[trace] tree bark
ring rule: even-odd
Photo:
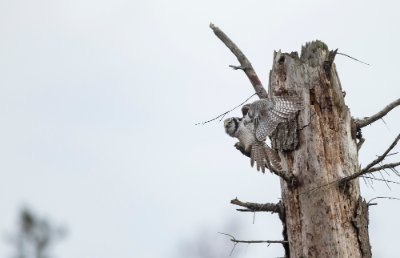
[[[282,198],[285,211],[285,229],[284,235],[289,244],[286,248],[286,256],[291,258],[336,257],[371,258],[371,249],[368,236],[368,207],[360,195],[358,178],[348,182],[344,187],[338,184],[340,179],[355,173],[359,170],[358,155],[354,130],[354,124],[349,110],[344,101],[344,96],[335,66],[333,62],[337,51],[329,51],[326,45],[318,40],[303,46],[300,58],[296,52],[290,53],[275,52],[269,83],[269,95],[273,96],[286,95],[297,95],[303,98],[306,107],[299,114],[297,118],[278,126],[271,138],[272,147],[279,151],[284,170],[292,172],[298,178],[298,186],[294,187],[281,180]]]

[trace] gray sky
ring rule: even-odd
[[[372,64],[367,66],[338,55],[336,62],[347,103],[355,117],[368,116],[400,96],[398,69],[400,60],[399,5],[396,1],[337,1],[184,1],[62,0],[12,1],[0,0],[0,116],[2,120],[0,131],[0,233],[3,238],[15,228],[17,210],[26,204],[42,215],[68,227],[68,238],[55,247],[58,258],[115,258],[141,257],[152,258],[176,257],[182,243],[196,238],[198,232],[212,233],[225,230],[232,221],[240,226],[238,232],[228,232],[244,239],[281,239],[281,227],[276,215],[258,214],[254,226],[251,214],[238,214],[228,202],[236,196],[244,201],[277,202],[280,195],[279,180],[270,174],[263,175],[250,168],[248,160],[232,147],[236,140],[225,135],[221,123],[211,123],[206,126],[193,126],[197,122],[207,120],[237,105],[253,93],[251,85],[242,72],[229,70],[228,65],[238,63],[234,57],[207,27],[211,21],[225,31],[248,56],[265,85],[274,50],[299,51],[302,43],[319,38],[332,47]],[[375,257],[396,257],[400,202],[383,200],[370,210],[370,235]],[[360,153],[360,162],[364,165],[383,151],[400,131],[400,111],[396,110],[385,118],[386,125],[380,121],[362,131],[367,139]],[[238,246],[238,257],[275,257],[284,254],[280,246]],[[400,196],[400,187],[393,184],[390,191],[384,183],[374,183],[373,189],[361,182],[363,195],[368,199],[377,196]],[[11,251],[4,241],[0,241],[0,256],[5,257]],[[228,239],[215,233],[214,238],[224,244]],[[231,115],[240,115],[239,109]]]

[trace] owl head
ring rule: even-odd
[[[252,104],[247,104],[243,106],[241,110],[243,115],[244,122],[245,124],[252,123],[255,116],[254,108]]]
[[[241,118],[236,117],[232,117],[224,120],[224,124],[225,132],[232,137],[235,137],[235,134],[239,127],[239,123],[241,122]]]

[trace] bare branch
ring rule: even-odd
[[[361,176],[362,178],[367,179],[379,181],[382,181],[386,183],[400,184],[400,182],[398,182],[390,180],[382,179],[371,177],[365,176]]]
[[[367,63],[359,60],[351,56],[344,53],[342,53],[338,52],[337,55],[342,55],[347,57],[356,61],[364,64],[369,66],[370,64]]]
[[[393,168],[400,165],[400,162],[387,164],[377,167],[372,167],[384,160],[389,153],[396,145],[400,139],[400,133],[395,139],[393,142],[385,152],[380,156],[358,172],[355,173],[349,176],[342,179],[341,179],[339,184],[344,185],[349,181],[368,173],[379,171],[386,169],[394,169],[394,170],[397,175],[397,171]]]
[[[246,68],[241,66],[228,65],[230,66],[228,67],[230,67],[234,70],[239,70],[239,69],[244,71]]]
[[[253,212],[254,214],[255,211],[247,209],[236,209],[237,211],[244,212]],[[253,224],[254,224],[254,223],[253,222]]]
[[[247,58],[234,42],[220,29],[216,26],[210,22],[210,27],[213,31],[216,36],[226,45],[236,57],[241,65],[239,66],[235,66],[235,68],[243,70],[249,79],[257,95],[261,98],[267,98],[268,95],[261,82],[258,76],[252,66],[250,62]]]
[[[271,166],[269,168],[271,172],[280,177],[287,182],[289,186],[297,186],[298,182],[297,178],[296,177],[294,174],[288,171],[281,170],[279,171],[275,169]]]
[[[371,168],[385,159],[385,158],[388,154],[397,144],[400,139],[400,133],[395,139],[393,142],[385,152],[380,156],[369,164],[358,173],[363,173],[367,171]],[[377,171],[376,169],[375,171]],[[369,172],[371,172],[370,170]]]
[[[379,171],[386,169],[394,169],[395,167],[400,166],[400,162],[395,162],[397,163],[391,163],[369,169],[366,173],[369,173]]]
[[[233,236],[229,234],[220,232],[217,233],[228,236],[231,238],[230,240],[235,243],[246,243],[250,244],[255,243],[264,243],[271,244],[275,243],[284,244],[288,243],[288,241],[282,240],[238,240]]]
[[[231,199],[231,204],[234,204],[243,207],[248,208],[246,209],[237,209],[240,211],[259,212],[264,212],[279,213],[283,212],[283,206],[281,202],[277,203],[278,204],[271,203],[267,203],[263,204],[248,202],[243,202],[236,198],[232,200]]]
[[[389,156],[393,156],[399,154],[399,152],[393,152],[395,153],[390,153],[386,156],[388,157]]]
[[[285,240],[243,240],[231,239],[232,242],[241,243],[265,243],[272,244],[274,243],[285,244],[289,242]]]
[[[397,99],[388,105],[382,110],[375,114],[369,117],[366,117],[362,119],[356,119],[355,122],[357,127],[360,128],[364,127],[372,123],[386,115],[386,114],[394,108],[400,105],[400,99]]]
[[[395,200],[400,201],[400,199],[395,197],[379,196],[374,198],[373,198],[366,203],[369,205],[370,205],[372,201],[378,199],[382,199]]]
[[[244,101],[238,105],[231,109],[221,114],[214,118],[207,121],[197,123],[194,125],[198,125],[202,124],[203,125],[207,123],[211,122],[215,120],[220,119],[219,121],[220,121],[229,113],[236,109],[244,104],[254,96],[257,94],[255,93],[253,94]]]
[[[369,173],[380,171],[386,169],[393,169],[397,176],[398,172],[394,168],[400,165],[400,162],[396,162],[398,163],[391,163],[387,164],[377,167],[372,168],[368,170],[362,170],[359,172],[355,173],[351,175],[341,179],[339,182],[340,185],[344,185],[349,181]],[[384,181],[388,181],[386,180],[381,180]],[[377,180],[379,179],[374,179]]]

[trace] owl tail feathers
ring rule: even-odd
[[[282,169],[281,163],[280,165],[281,160],[278,154],[266,144],[265,143],[264,148],[265,154],[267,158],[271,164],[276,170],[281,171]]]
[[[256,164],[257,171],[260,171],[260,168],[262,172],[265,173],[266,159],[263,143],[255,143],[254,145],[253,143],[251,150],[251,154],[250,158],[251,166],[253,167],[256,162]]]
[[[279,171],[283,169],[282,168],[280,164],[280,158],[275,151],[271,149],[268,145],[262,142],[259,142],[252,145],[250,160],[252,168],[256,164],[257,171],[261,170],[264,174],[265,172],[265,167],[269,168],[270,164],[274,169]]]

